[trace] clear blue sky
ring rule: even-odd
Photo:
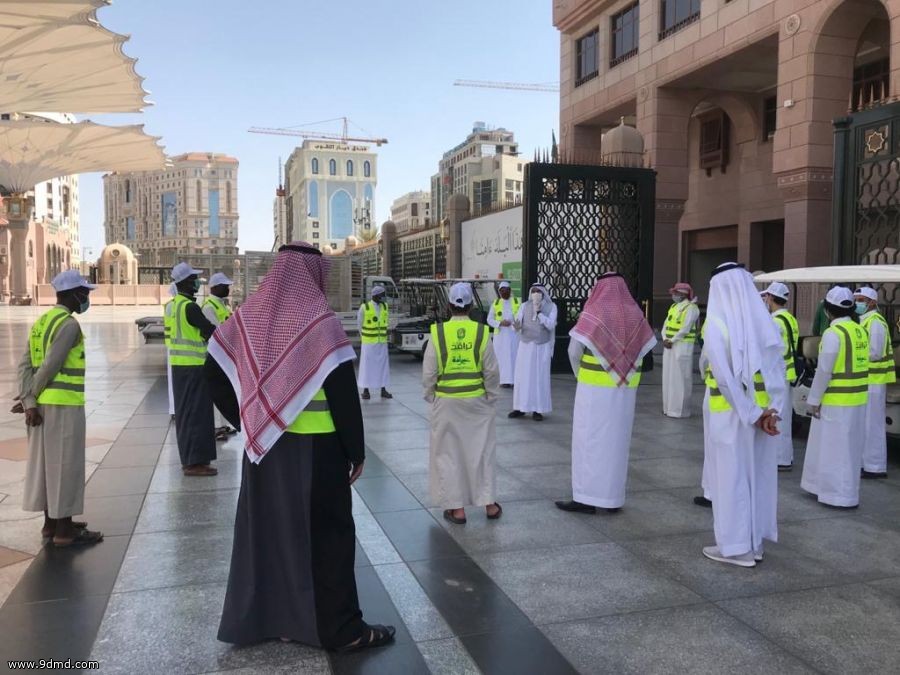
[[[287,127],[345,115],[371,134],[391,141],[378,152],[377,222],[387,220],[391,201],[409,190],[428,189],[442,152],[464,139],[476,119],[514,131],[524,156],[530,159],[536,147],[549,147],[552,129],[558,129],[558,94],[452,87],[454,78],[551,83],[559,79],[559,37],[551,21],[552,0],[158,0],[117,0],[97,15],[109,29],[132,36],[124,50],[135,58],[154,105],[141,115],[89,116],[105,123],[143,122],[148,133],[160,136],[170,155],[191,151],[215,151],[239,158],[240,250],[268,250],[272,243],[272,208],[279,155],[286,159],[299,139],[248,134],[249,126]],[[97,255],[104,242],[101,176],[88,173],[81,178],[81,239]]]

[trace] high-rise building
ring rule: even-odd
[[[428,227],[432,224],[431,213],[431,194],[427,191],[413,191],[402,196],[392,202],[391,211],[391,220],[395,225],[399,234]]]
[[[286,233],[289,240],[305,240],[320,248],[341,249],[347,236],[364,236],[375,228],[375,189],[377,182],[376,154],[366,146],[307,140],[295,149],[285,164],[286,218]]]
[[[104,175],[105,243],[124,243],[138,255],[140,264],[145,266],[170,265],[182,256],[208,254],[231,254],[237,252],[238,224],[238,160],[222,154],[201,152],[193,152],[174,157],[170,168],[155,172],[115,173]]]
[[[503,129],[491,129],[482,122],[475,122],[472,131],[463,142],[445,153],[440,161],[438,173],[433,176],[431,193],[433,218],[438,222],[443,218],[449,196],[460,192],[469,198],[473,214],[477,214],[511,206],[521,203],[524,167],[513,132]]]

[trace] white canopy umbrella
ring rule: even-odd
[[[13,194],[20,194],[32,189],[37,184],[55,177],[87,172],[110,171],[149,171],[163,169],[166,164],[166,157],[162,147],[157,144],[159,137],[148,136],[143,130],[143,125],[132,125],[120,127],[110,127],[87,121],[70,124],[36,120],[0,121],[0,184]]]
[[[136,60],[124,55],[122,46],[129,38],[112,32],[101,26],[95,15],[97,8],[109,3],[104,0],[0,0],[0,113],[37,111],[82,113],[103,112],[140,112],[147,104],[141,78],[135,71]]]

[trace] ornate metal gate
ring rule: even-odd
[[[655,200],[655,172],[651,169],[542,163],[530,163],[525,169],[525,236],[523,250],[523,290],[531,283],[543,283],[556,301],[559,312],[554,369],[568,369],[566,347],[568,335],[599,275],[608,271],[616,271],[622,274],[635,297],[649,315],[652,297]]]

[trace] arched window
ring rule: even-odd
[[[202,185],[200,180],[196,180],[196,193],[195,197],[196,199],[196,208],[197,212],[202,211]]]
[[[226,182],[226,191],[225,209],[226,213],[232,213],[232,186],[230,182]]]
[[[316,181],[309,181],[308,210],[308,216],[314,218],[319,218],[319,210],[318,187]]]
[[[329,174],[333,176],[337,174],[337,165],[336,160],[332,159],[329,162]]]
[[[346,165],[346,175],[349,176],[353,176],[354,174],[354,166],[352,160],[347,160]]]
[[[330,239],[343,239],[351,235],[353,231],[353,215],[352,200],[349,194],[343,190],[339,190],[331,196],[329,213],[330,221]]]
[[[311,173],[314,174],[319,174],[319,161],[317,158],[313,158],[311,162]]]
[[[371,177],[371,165],[370,161],[366,160],[364,163],[364,177]]]

